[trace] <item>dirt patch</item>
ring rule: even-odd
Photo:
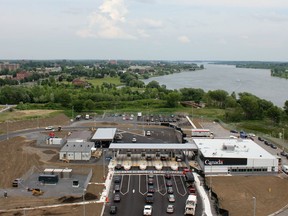
[[[44,150],[43,153],[48,154],[56,154],[57,152],[53,150]]]
[[[26,120],[14,121],[4,122],[0,123],[0,133],[5,134],[10,132],[10,133],[14,131],[27,129],[32,128],[43,128],[51,125],[52,126],[58,127],[60,124],[61,126],[70,124],[70,119],[66,116],[64,114],[60,114],[58,115],[49,117],[30,120]],[[17,115],[18,114],[13,112],[13,115]]]
[[[253,215],[253,197],[256,197],[257,202],[256,215],[268,215],[282,208],[287,205],[288,195],[287,191],[288,187],[288,179],[275,176],[228,176],[224,177],[212,177],[212,187],[214,192],[218,195],[220,206],[225,209],[229,211],[229,215]],[[209,176],[207,179],[207,183],[211,182]]]

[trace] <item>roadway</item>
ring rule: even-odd
[[[122,180],[120,186],[120,190],[121,202],[114,202],[113,199],[115,193],[114,188],[115,184],[113,180],[109,192],[109,201],[110,202],[106,203],[105,210],[103,215],[110,215],[109,211],[111,205],[117,206],[118,210],[117,215],[143,215],[143,209],[146,204],[145,197],[148,191],[148,174],[124,174],[119,176],[123,179]],[[173,192],[176,201],[173,203],[169,203],[168,198],[168,194],[167,190],[166,181],[164,174],[154,174],[154,186],[155,190],[154,197],[153,207],[153,211],[152,215],[162,215],[160,216],[170,215],[166,211],[168,204],[173,204],[175,208],[174,215],[184,215],[185,202],[189,194],[186,187],[183,174],[178,174],[172,175],[171,179],[172,183]],[[198,197],[198,202],[196,210],[196,215],[201,215],[203,207],[201,201],[200,197]],[[113,177],[117,176],[117,174]]]

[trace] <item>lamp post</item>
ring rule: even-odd
[[[106,150],[103,149],[103,180],[105,180],[105,160]]]
[[[8,122],[10,121],[6,121],[6,127],[7,131],[6,135],[6,139],[9,140],[9,129]]]
[[[83,216],[86,216],[86,212],[85,201],[85,196],[86,190],[84,187],[83,192]]]
[[[252,197],[253,201],[253,216],[256,216],[256,197]]]
[[[71,112],[72,118],[72,122],[74,119],[74,106],[72,106]]]

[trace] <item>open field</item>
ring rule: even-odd
[[[87,81],[93,85],[94,86],[100,86],[104,83],[115,84],[117,86],[121,85],[120,78],[116,77],[105,77],[105,78],[89,79],[85,80]]]
[[[60,111],[54,110],[19,110],[13,109],[13,111],[9,111],[2,113],[0,113],[0,122],[11,121],[17,121],[21,120],[30,119],[39,118],[39,120],[45,118],[53,116],[58,115]]]
[[[249,215],[253,215],[253,197],[255,197],[257,202],[256,215],[268,215],[273,213],[286,206],[287,205],[288,195],[287,191],[288,189],[288,177],[282,178],[278,176],[232,176],[216,177],[216,176],[211,179],[213,191],[218,195],[220,206],[224,209],[229,210],[229,215],[234,216]],[[209,176],[206,180],[207,184],[211,181]]]

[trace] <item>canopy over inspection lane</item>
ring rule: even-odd
[[[109,149],[114,150],[124,150],[124,149],[128,150],[132,149],[139,150],[189,150],[194,151],[198,149],[195,143],[186,143],[182,144],[178,143],[111,143]]]

